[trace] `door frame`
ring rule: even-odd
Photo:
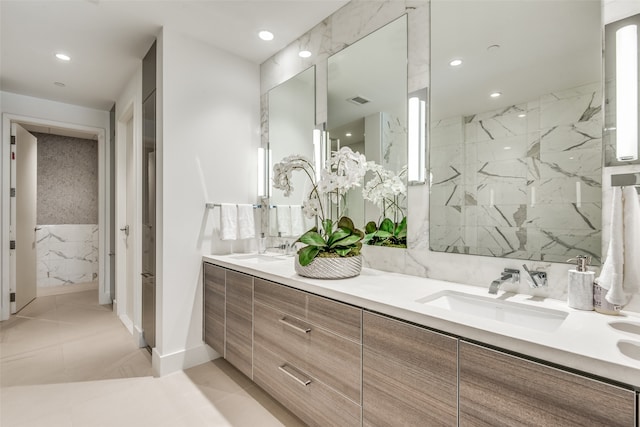
[[[114,302],[114,310],[122,322],[133,336],[136,344],[140,347],[145,347],[142,326],[142,281],[141,276],[142,266],[141,202],[142,198],[140,156],[142,151],[142,105],[140,97],[136,94],[121,109],[116,106],[115,177],[115,217],[116,237],[115,241],[116,291],[117,298]],[[128,237],[133,256],[133,299],[132,303],[133,311],[133,318],[129,318],[126,311],[127,303],[127,251],[120,231],[125,225],[130,225],[130,233]],[[127,157],[127,143],[133,144],[133,176],[135,190],[133,212],[134,219],[132,223],[127,224],[127,184],[126,179]],[[127,124],[131,121],[132,127],[132,141],[127,140]]]
[[[109,233],[111,232],[109,224],[108,175],[107,163],[108,159],[105,129],[20,115],[2,113],[2,131],[0,159],[1,182],[0,195],[1,200],[0,219],[0,320],[7,320],[10,315],[10,293],[14,290],[11,285],[9,240],[10,206],[10,161],[11,123],[60,128],[68,129],[97,135],[98,141],[98,250],[99,268],[98,272],[99,304],[107,304],[112,302],[112,297],[109,285],[109,260],[107,246]]]

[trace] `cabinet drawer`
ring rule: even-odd
[[[361,342],[361,309],[353,307],[291,288],[256,278],[255,283],[255,300],[301,320],[323,328],[357,342]]]
[[[261,387],[310,426],[339,426],[344,427],[361,425],[361,407],[316,379],[308,373],[303,371],[290,362],[266,349],[261,345],[256,343],[254,350],[254,381]]]
[[[460,426],[602,426],[633,426],[635,414],[635,392],[621,388],[504,353],[461,341],[460,346],[460,396]]]
[[[253,338],[252,334],[253,320],[253,278],[254,277],[228,270],[226,271],[226,331],[225,358],[238,369],[250,378],[252,375],[252,364]]]
[[[363,313],[363,426],[404,425],[454,426],[457,422],[457,339],[453,338],[412,325],[369,313]]]
[[[204,341],[212,347],[215,351],[224,356],[225,316],[225,271],[223,268],[204,263],[204,327],[203,334]]]
[[[254,306],[254,342],[281,356],[297,367],[309,373],[319,380],[333,388],[359,404],[361,385],[361,346],[357,343],[278,311],[273,308],[256,302]]]

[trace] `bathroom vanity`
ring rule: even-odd
[[[616,345],[625,335],[609,325],[613,318],[568,308],[563,302],[499,293],[494,302],[507,313],[514,310],[532,311],[534,315],[523,315],[526,321],[542,322],[540,315],[561,316],[542,328],[463,312],[430,302],[443,298],[477,298],[478,304],[487,306],[486,289],[368,269],[356,278],[336,281],[308,280],[295,275],[291,257],[247,256],[204,256],[204,341],[309,425],[371,426],[376,425],[532,425],[577,425],[636,426],[636,390],[640,389],[640,362],[620,353]],[[616,320],[639,323],[640,319],[626,318]]]

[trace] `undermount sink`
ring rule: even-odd
[[[241,260],[246,262],[265,263],[283,260],[286,258],[276,255],[269,255],[253,253],[254,254],[241,254],[231,255],[230,258],[235,259]]]
[[[415,301],[432,307],[436,307],[458,313],[465,314],[527,328],[543,331],[555,331],[567,317],[568,313],[563,311],[540,307],[535,307],[515,302],[505,301],[492,298],[452,291],[442,291]]]
[[[618,341],[617,346],[621,353],[628,357],[636,360],[640,360],[640,343],[626,340]]]

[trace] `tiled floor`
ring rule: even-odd
[[[96,290],[70,294],[40,297],[16,315],[0,324],[0,426],[5,427],[36,426],[40,427],[145,426],[163,427],[236,426],[302,426],[300,421],[227,363],[221,359],[157,379],[152,376],[150,356],[147,351],[136,347],[130,334],[113,313],[110,306],[99,306]]]

